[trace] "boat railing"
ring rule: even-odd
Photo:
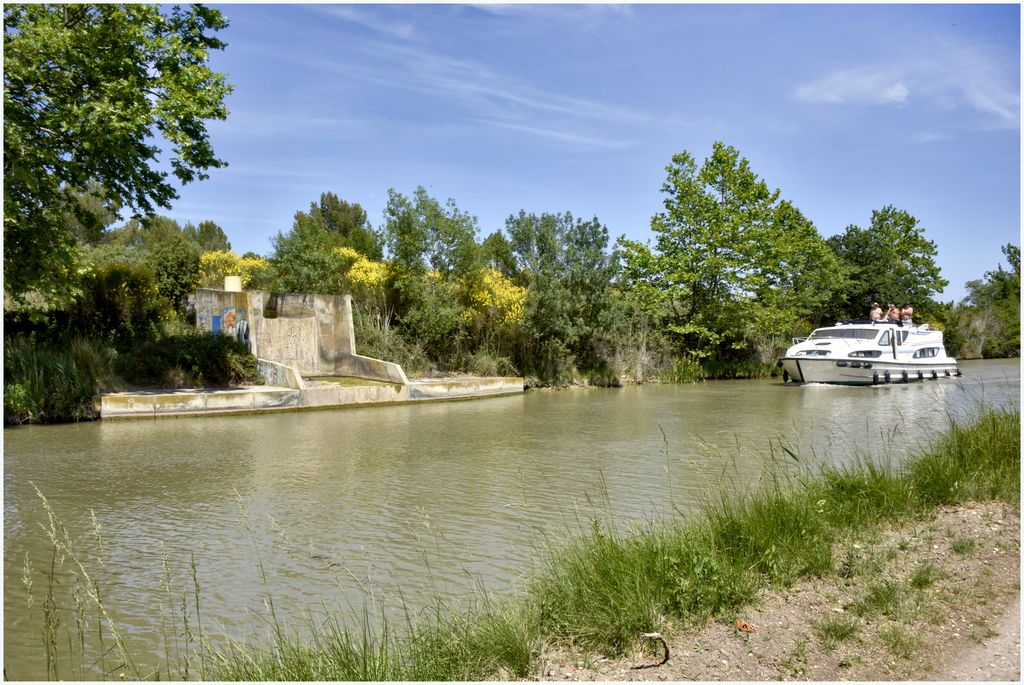
[[[796,337],[792,338],[792,344],[795,345],[803,342],[809,339],[809,336],[805,336],[801,337]]]

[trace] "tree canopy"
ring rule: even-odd
[[[565,360],[591,365],[595,362],[594,346],[611,327],[611,285],[618,272],[617,263],[608,252],[608,229],[595,217],[588,221],[575,218],[569,212],[557,214],[528,214],[522,210],[516,215],[508,216],[505,227],[521,284],[527,288],[525,318],[533,336],[526,346],[526,358],[533,358],[541,373],[557,376],[557,366]]]
[[[196,226],[190,223],[184,227],[184,233],[199,247],[202,252],[221,251],[231,251],[231,246],[229,240],[221,227],[213,221],[206,220],[201,222]]]
[[[389,198],[385,211],[385,236],[391,258],[400,266],[412,273],[419,272],[429,267],[445,277],[466,274],[480,265],[481,257],[476,239],[478,228],[477,218],[459,209],[454,199],[449,198],[444,205],[429,195],[425,188],[418,186],[411,200],[391,188],[388,192]]]
[[[930,302],[933,294],[940,292],[948,284],[935,260],[937,248],[934,242],[925,238],[924,230],[916,218],[904,210],[889,205],[872,212],[871,225],[866,229],[851,224],[844,233],[827,239],[830,245],[849,271],[851,281],[845,292],[845,301],[840,304],[838,313],[845,317],[863,318],[872,301],[893,303],[899,305],[908,302],[919,310]]]
[[[841,282],[834,257],[812,224],[790,203],[779,200],[780,191],[771,190],[734,148],[718,141],[701,167],[687,151],[673,156],[663,186],[664,210],[651,217],[651,229],[656,235],[654,246],[621,239],[627,286],[664,316],[667,329],[677,335],[687,353],[700,358],[721,349],[742,347],[757,335],[779,336],[798,319],[809,319]]]
[[[341,199],[334,192],[326,192],[321,194],[319,201],[311,203],[309,211],[296,213],[295,221],[312,222],[325,231],[332,244],[337,247],[349,247],[370,259],[379,260],[383,255],[380,235],[373,229],[368,219],[366,211],[357,203],[350,203]]]
[[[995,270],[986,272],[983,278],[966,282],[967,295],[958,311],[960,328],[971,356],[995,357],[1020,356],[1020,302],[1021,294],[1020,247],[1012,244],[1002,246],[1002,251],[1008,262],[1009,271],[999,264]]]
[[[8,4],[4,7],[4,256],[5,290],[19,299],[33,289],[52,296],[65,290],[74,262],[75,233],[62,218],[71,212],[82,225],[99,222],[94,204],[76,199],[100,187],[105,201],[145,216],[178,197],[173,182],[186,183],[206,178],[208,169],[225,166],[214,154],[205,121],[227,117],[224,99],[231,90],[224,75],[207,67],[209,52],[226,47],[214,34],[228,25],[219,11],[200,5],[172,6],[129,4],[36,5]],[[166,161],[172,173],[160,168]]]

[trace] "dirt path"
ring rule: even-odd
[[[541,680],[737,681],[800,680],[826,681],[863,680],[983,680],[1020,681],[1020,514],[1003,503],[981,503],[940,509],[934,519],[909,523],[863,539],[843,541],[834,551],[839,576],[827,579],[802,581],[787,590],[763,595],[753,607],[696,629],[667,625],[655,627],[667,637],[672,659],[658,667],[661,646],[652,639],[647,650],[616,660],[560,652],[548,655]]]
[[[956,681],[997,681],[1020,682],[1021,678],[1020,658],[1021,654],[1021,609],[1019,596],[1010,605],[999,624],[995,629],[996,635],[986,640],[982,644],[968,648],[965,652],[947,660],[946,667],[941,669],[941,677],[936,679]]]

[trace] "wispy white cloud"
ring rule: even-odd
[[[354,6],[328,5],[316,5],[313,10],[319,13],[363,26],[378,32],[402,39],[411,39],[415,33],[415,28],[413,24],[406,22],[389,20],[378,12],[369,12],[358,9]]]
[[[468,119],[489,126],[526,133],[532,135],[552,139],[563,143],[590,148],[609,149],[624,149],[635,147],[636,142],[629,140],[614,140],[582,135],[569,131],[516,124],[505,121],[478,119]]]
[[[1019,72],[1014,73],[1010,66],[988,58],[980,52],[964,48],[949,50],[943,66],[947,74],[947,85],[941,80],[934,84],[935,88],[941,92],[945,88],[964,99],[969,105],[979,111],[992,115],[1004,123],[1019,127],[1020,119],[1020,105]]]
[[[904,82],[904,75],[895,70],[887,68],[863,68],[837,71],[816,82],[797,87],[796,96],[800,101],[811,103],[887,105],[891,104],[901,105],[907,101],[910,91]]]
[[[913,144],[925,144],[950,140],[954,137],[950,134],[946,133],[939,133],[927,131],[922,131],[914,134],[911,138],[910,142]]]
[[[596,4],[565,4],[561,5],[526,3],[519,4],[515,3],[506,4],[502,3],[474,3],[469,6],[492,15],[521,17],[526,16],[535,16],[547,21],[570,21],[578,25],[581,20],[605,18],[609,17],[618,19],[634,17],[634,8],[629,4],[600,3]]]
[[[290,50],[271,44],[249,49],[277,62],[288,61],[307,71],[314,70],[342,77],[321,79],[333,92],[321,100],[346,102],[359,83],[374,86],[373,99],[390,89],[422,94],[424,113],[445,112],[452,118],[493,122],[503,121],[523,132],[597,130],[607,128],[612,139],[612,130],[638,126],[676,129],[693,124],[677,114],[654,113],[628,104],[571,94],[560,88],[543,86],[543,78],[525,78],[500,65],[489,64],[484,55],[468,57],[433,42],[438,36],[416,31],[413,12],[392,12],[385,8],[314,6],[309,9],[319,17],[331,17],[374,29],[378,35],[347,34],[342,42],[331,21],[305,35],[306,50]],[[517,14],[537,21],[572,22],[576,29],[590,21],[620,20],[632,16],[633,10],[629,5],[518,5],[504,6],[484,5],[475,8],[494,14]],[[331,137],[338,138],[378,126],[380,121],[345,119],[343,114],[336,123],[330,117],[309,120],[308,127],[326,130]],[[284,115],[262,121],[229,123],[227,131],[262,132],[266,135],[295,128]],[[453,17],[467,9],[452,8]],[[581,145],[587,136],[578,136]]]
[[[919,46],[916,54],[900,61],[835,71],[815,81],[798,86],[795,90],[796,100],[814,104],[903,106],[913,101],[927,102],[946,110],[961,108],[983,115],[988,120],[982,125],[1015,128],[1019,128],[1020,120],[1019,74],[1010,64],[990,57],[983,51],[974,47],[936,39],[923,46]]]
[[[366,45],[364,51],[368,57],[366,61],[336,60],[321,57],[299,58],[305,66],[327,70],[381,86],[417,91],[450,98],[461,103],[472,112],[485,113],[489,116],[524,116],[544,114],[586,118],[611,124],[636,124],[678,126],[684,123],[680,118],[654,115],[637,109],[591,99],[570,96],[538,88],[519,79],[502,74],[483,64],[449,57],[424,48],[408,45]]]

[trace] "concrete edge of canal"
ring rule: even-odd
[[[291,388],[276,386],[255,386],[225,389],[165,389],[110,393],[100,396],[101,419],[131,419],[309,410],[430,401],[465,400],[524,393],[525,386],[523,377],[458,377],[454,378],[420,379],[403,384],[386,384],[346,385],[330,382],[312,382],[301,388]]]

